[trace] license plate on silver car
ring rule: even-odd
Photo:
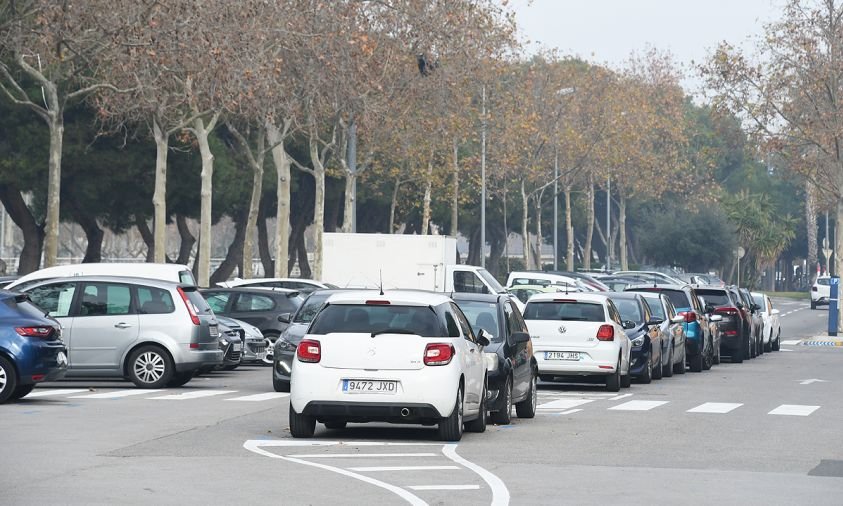
[[[343,379],[342,392],[347,393],[384,394],[393,394],[397,393],[398,381],[390,380],[369,380]]]
[[[581,357],[579,352],[556,352],[547,351],[545,354],[545,360],[560,360],[575,361],[579,361]]]

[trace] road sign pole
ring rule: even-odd
[[[838,330],[838,310],[839,286],[840,278],[837,276],[830,278],[830,294],[828,315],[828,336],[837,336]]]

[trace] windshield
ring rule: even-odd
[[[599,322],[606,321],[605,314],[602,304],[598,303],[578,301],[544,301],[540,302],[532,302],[528,303],[525,309],[524,316],[525,320],[547,320],[578,321]]]
[[[817,284],[820,285],[825,286],[829,286],[830,284],[830,278],[818,278],[817,280]]]
[[[443,325],[439,321],[435,312],[428,306],[371,305],[357,304],[335,304],[326,306],[317,316],[307,333],[312,334],[323,335],[333,333],[403,333],[416,335],[424,337],[448,337]]]
[[[639,304],[635,299],[617,298],[611,298],[620,313],[622,320],[627,321],[632,321],[640,324],[645,320]]]
[[[500,331],[498,307],[496,303],[490,302],[468,301],[455,301],[468,320],[475,334],[482,328],[486,336],[493,342],[502,341],[504,337]]]
[[[543,292],[541,290],[532,288],[511,288],[507,291],[516,296],[521,302],[526,303],[532,295]]]
[[[317,294],[312,294],[306,298],[304,302],[294,316],[292,323],[310,323],[322,307],[327,299],[332,294],[328,293],[321,293]]]
[[[478,271],[479,276],[490,286],[495,293],[501,293],[505,291],[498,281],[486,270],[481,268]]]
[[[658,296],[654,297],[652,296],[643,296],[644,299],[649,308],[651,313],[653,316],[663,320],[667,319],[664,310],[661,300]]]
[[[756,304],[760,307],[762,311],[765,311],[765,307],[766,305],[764,300],[764,296],[762,294],[758,294],[753,296],[753,300],[755,304]]]
[[[714,290],[698,289],[697,291],[698,295],[702,296],[707,304],[709,304],[720,307],[725,306],[730,306],[731,303],[725,291],[721,290]]]

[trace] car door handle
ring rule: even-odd
[[[121,322],[114,325],[115,328],[124,329],[131,327],[133,325],[122,322]]]
[[[472,353],[476,352],[475,351],[475,350],[473,347],[468,350]]]

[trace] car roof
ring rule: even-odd
[[[305,278],[251,278],[247,279],[239,278],[235,278],[226,282],[228,283],[248,283],[273,282],[300,282],[310,284],[317,286],[322,286],[325,284],[316,280]]]
[[[178,287],[197,289],[192,285],[186,285],[171,281],[139,277],[121,276],[90,275],[92,276],[74,276],[47,278],[40,280],[36,283],[27,287],[27,290],[36,286],[42,286],[46,284],[83,281],[88,282],[101,282],[122,283],[149,286],[160,288],[170,289]]]
[[[509,298],[508,294],[487,294],[465,293],[454,293],[452,296],[453,300],[457,302],[462,301],[471,301],[480,302],[497,303],[502,297]]]
[[[251,293],[273,293],[288,294],[288,295],[301,293],[299,290],[274,287],[254,287],[248,286],[226,287],[216,287],[204,288],[199,291],[208,292],[212,291],[217,292],[223,291],[224,292]]]
[[[572,300],[588,302],[594,302],[605,303],[608,298],[608,296],[604,294],[608,292],[572,292],[567,294],[553,293],[541,293],[533,295],[528,302],[528,304],[534,302],[552,302],[559,299],[566,300]]]
[[[331,304],[361,304],[371,300],[388,300],[391,304],[402,305],[438,305],[450,302],[453,299],[443,294],[423,291],[403,290],[387,290],[381,293],[373,290],[352,290],[337,293],[332,295],[327,299],[326,303]]]
[[[680,285],[674,284],[646,283],[648,284],[631,285],[626,288],[625,291],[631,291],[642,290],[653,291],[654,289],[661,290],[666,290],[683,291],[687,289],[693,289],[692,285],[686,284]]]
[[[625,299],[636,300],[639,298],[640,294],[636,292],[630,292],[611,292],[606,295],[611,299]]]

